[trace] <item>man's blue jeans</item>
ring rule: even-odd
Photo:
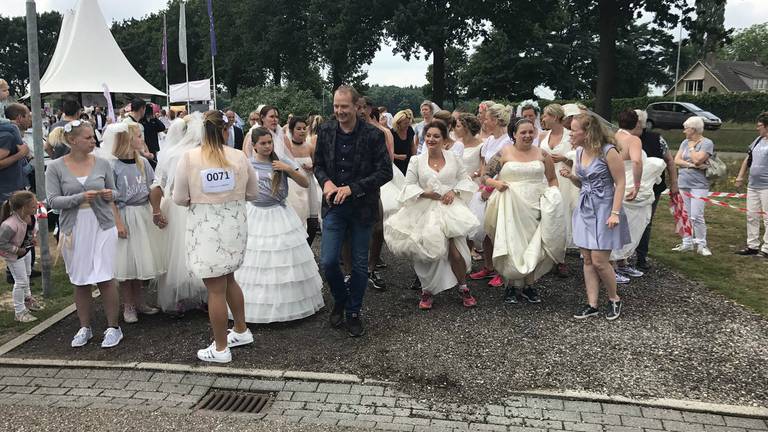
[[[332,207],[322,219],[321,266],[328,283],[336,305],[344,305],[347,315],[360,312],[364,295],[368,282],[368,263],[369,247],[372,229],[372,224],[361,222],[356,214],[354,203],[347,202],[339,206]],[[340,253],[348,233],[349,235],[352,259],[352,272],[348,292],[340,265]]]

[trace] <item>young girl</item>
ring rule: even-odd
[[[14,284],[12,294],[16,321],[23,322],[31,322],[37,320],[29,311],[41,309],[31,294],[29,279],[31,272],[31,255],[30,251],[36,244],[37,226],[35,216],[37,201],[33,193],[26,191],[17,191],[2,205],[0,212],[0,253],[7,265],[14,279]]]
[[[112,155],[117,158],[112,165],[117,193],[114,202],[115,219],[118,235],[115,276],[118,281],[124,297],[124,308],[123,315],[125,323],[134,323],[138,321],[137,312],[148,315],[156,314],[159,310],[146,304],[143,298],[143,287],[144,281],[152,280],[163,272],[165,267],[165,259],[159,248],[159,241],[163,233],[152,222],[153,217],[149,202],[149,187],[154,180],[154,172],[147,159],[139,155],[144,146],[138,124],[121,123],[109,126],[105,139],[106,148],[111,148]]]
[[[300,167],[292,161],[287,162],[279,160],[273,149],[272,136],[267,128],[254,128],[251,135],[254,152],[251,163],[259,175],[259,196],[248,205],[248,238],[244,262],[234,276],[244,291],[246,323],[265,323],[296,320],[312,315],[324,306],[321,290],[323,283],[312,251],[307,242],[307,234],[301,221],[294,210],[286,204],[289,176],[299,187],[308,187],[308,180],[300,171]]]

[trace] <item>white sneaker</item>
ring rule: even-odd
[[[621,274],[622,273],[616,272],[615,273],[616,283],[619,284],[627,284],[630,282],[630,278]]]
[[[198,350],[197,355],[198,359],[208,362],[223,363],[228,363],[232,361],[231,350],[230,352],[229,346],[222,351],[217,351],[216,348],[215,341],[211,345],[204,349]]]
[[[82,327],[76,334],[72,340],[71,345],[74,348],[81,347],[87,344],[88,342],[93,336],[91,329],[87,327]]]
[[[694,245],[692,244],[688,244],[682,243],[673,248],[672,251],[683,252],[694,251]]]
[[[146,304],[142,305],[137,308],[136,309],[137,312],[144,315],[154,315],[160,312],[160,309],[156,308],[157,307],[152,307]]]
[[[24,323],[33,322],[37,320],[37,318],[32,315],[29,310],[25,309],[25,310],[19,313],[15,314],[15,321]]]
[[[254,340],[252,332],[248,328],[245,332],[239,333],[229,328],[227,338],[227,344],[229,348],[245,345],[253,343]]]
[[[697,252],[700,255],[707,257],[712,255],[712,253],[707,246],[699,246]]]
[[[138,318],[136,308],[132,306],[127,306],[127,304],[124,308],[123,316],[125,324],[126,323],[134,323],[138,322]]]
[[[123,334],[120,328],[115,328],[109,327],[104,333],[104,338],[101,345],[102,348],[109,348],[117,346],[123,338]]]

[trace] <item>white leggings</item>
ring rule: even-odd
[[[683,237],[683,245],[689,245],[693,244],[699,246],[707,247],[706,232],[706,225],[704,217],[705,202],[701,200],[692,198],[682,194],[685,209],[691,222],[693,230],[693,237]],[[700,189],[680,188],[680,192],[688,192],[696,197],[707,198],[709,191],[708,189]]]
[[[9,261],[6,263],[14,279],[14,284],[12,294],[15,314],[18,314],[26,310],[25,301],[25,297],[31,297],[30,280],[32,254],[28,252],[25,256],[14,261]]]

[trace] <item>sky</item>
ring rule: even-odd
[[[429,63],[429,59],[413,59],[406,61],[398,55],[392,54],[392,47],[382,42],[382,47],[376,55],[371,65],[367,67],[369,84],[392,85],[404,86],[413,85],[420,86],[426,84],[425,74]],[[725,13],[725,27],[743,28],[755,24],[768,22],[768,0],[728,0]],[[164,0],[98,0],[107,21],[121,20],[129,18],[138,18],[164,8],[166,3]],[[0,14],[8,16],[16,16],[25,14],[25,6],[26,0],[0,0]],[[76,0],[36,0],[38,11],[47,11],[54,10],[61,11],[74,7]],[[544,96],[548,93],[545,89],[541,89],[540,96]],[[689,0],[690,4],[695,0]]]

